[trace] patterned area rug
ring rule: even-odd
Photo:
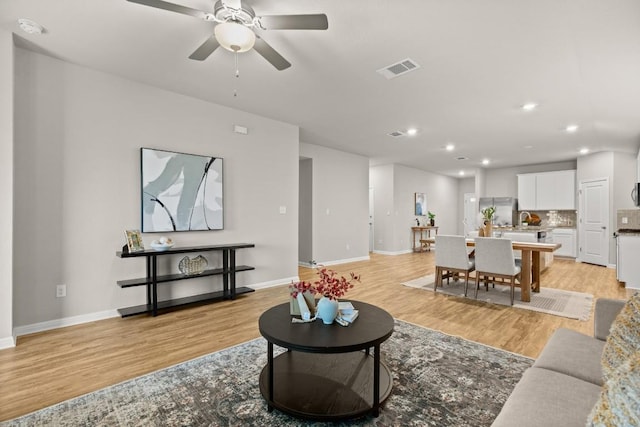
[[[419,426],[490,426],[524,371],[533,364],[531,359],[404,322],[396,320],[394,333],[381,347],[383,360],[393,373],[393,391],[382,407],[379,418],[369,416],[342,423],[310,422],[293,418],[276,410],[269,414],[258,387],[259,374],[266,361],[266,341],[260,338],[61,403],[0,425],[5,426],[279,426]]]
[[[521,302],[520,289],[516,286],[514,303],[514,307],[551,314],[584,321],[589,320],[593,303],[593,295],[584,293],[542,287],[539,293],[531,292],[531,302]],[[496,285],[494,289],[490,286],[488,291],[481,285],[478,295],[478,300],[496,304],[510,306],[510,290],[509,286]],[[459,281],[450,280],[448,285],[445,280],[443,287],[438,287],[437,292],[464,298],[464,279]],[[433,291],[435,274],[427,275],[401,284],[408,286]],[[474,298],[475,286],[474,279],[470,279],[468,294],[468,298]]]

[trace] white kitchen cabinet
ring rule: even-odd
[[[617,280],[621,282],[625,282],[625,287],[631,289],[640,289],[640,264],[638,261],[638,253],[640,253],[640,235],[628,235],[622,234],[617,236]]]
[[[559,171],[529,174],[518,174],[518,210],[576,210],[576,170],[568,170],[566,171]]]
[[[523,174],[518,176],[518,210],[536,210],[536,174]]]
[[[571,257],[575,258],[577,255],[577,248],[576,229],[566,229],[560,228],[552,230],[552,235],[553,243],[557,243],[561,244],[561,248],[560,248],[554,252],[555,255],[560,256]]]

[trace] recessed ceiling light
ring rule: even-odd
[[[459,173],[460,176],[464,176],[465,174],[466,173],[462,170],[460,170]]]
[[[23,19],[18,19],[18,23],[20,28],[25,32],[29,34],[41,34],[44,32],[44,28],[39,24],[34,21],[27,19],[21,18]]]
[[[531,111],[535,110],[538,106],[538,104],[533,102],[529,102],[522,105],[522,110],[527,111]]]
[[[580,150],[580,154],[584,154],[582,155],[589,153],[590,149],[589,151],[589,148],[583,148],[581,149]]]
[[[483,159],[482,162],[483,165],[488,165],[490,163],[489,159]]]
[[[446,145],[445,148],[448,151],[453,151],[455,147],[454,144],[450,143]]]
[[[575,124],[571,124],[571,125],[566,126],[565,131],[568,133],[576,133],[579,128],[579,126]]]
[[[534,147],[531,145],[527,145],[523,147],[526,149],[531,149]]]
[[[410,136],[415,136],[417,133],[417,129],[415,128],[411,128],[407,129],[407,134]]]

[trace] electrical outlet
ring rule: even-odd
[[[66,297],[66,286],[65,284],[61,284],[56,286],[56,296],[57,298]]]
[[[347,242],[346,246],[346,250],[350,250],[350,246]]]
[[[628,224],[628,217],[622,217],[621,220],[622,224]]]

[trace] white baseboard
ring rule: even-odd
[[[284,285],[289,285],[292,281],[295,282],[299,281],[299,276],[294,276],[294,277],[279,279],[271,281],[246,285],[245,286],[256,290],[269,288]]]
[[[17,337],[23,335],[55,329],[63,327],[81,324],[115,317],[119,317],[117,310],[109,310],[81,315],[52,320],[29,325],[21,326],[14,328],[14,336]]]
[[[386,255],[399,255],[411,253],[414,251],[410,249],[406,250],[398,251],[384,251],[374,250],[373,252],[377,254]]]
[[[0,338],[0,350],[15,347],[15,341],[14,337],[8,337],[4,338]]]
[[[366,261],[370,260],[370,256],[366,256],[347,259],[317,262],[316,266],[325,266],[336,265],[354,262],[362,261]]]
[[[317,267],[317,264],[313,264],[309,262],[303,262],[299,261],[298,264],[300,266],[308,268],[313,268]]]

